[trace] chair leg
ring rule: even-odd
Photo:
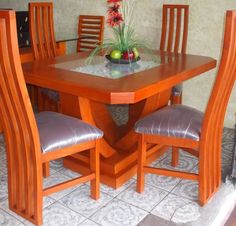
[[[50,163],[48,162],[44,163],[43,164],[43,168],[42,166],[43,170],[43,177],[46,178],[50,176]]]
[[[179,148],[175,147],[172,147],[172,166],[175,167],[178,165],[179,161]]]
[[[138,148],[138,157],[137,174],[137,192],[142,193],[144,190],[145,176],[144,171],[144,167],[146,163],[146,142],[144,140],[144,136],[142,133],[140,136],[139,134],[139,138],[138,143],[139,141]]]
[[[38,102],[37,100],[38,104],[38,109],[39,113],[41,111],[43,111],[44,107],[43,95],[42,92],[41,88],[38,88]]]
[[[91,171],[95,173],[95,179],[91,180],[90,185],[91,183],[91,198],[95,199],[95,200],[99,199],[100,195],[100,161],[99,156],[100,152],[99,150],[100,144],[100,140],[97,140],[95,149],[91,149],[90,152],[90,167]]]
[[[171,105],[176,104],[182,104],[182,94],[180,95],[174,95],[172,94],[170,99]]]
[[[37,108],[38,106],[38,99],[37,94],[38,96],[37,91],[38,87],[36,86],[31,85],[27,85],[28,91],[30,97],[31,103],[34,108]]]

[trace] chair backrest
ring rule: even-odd
[[[30,2],[29,5],[29,15],[30,31],[31,43],[33,50],[34,58],[37,59],[45,59],[56,56],[56,44],[54,31],[53,12],[53,3],[51,2]]]
[[[8,191],[10,207],[20,214],[25,216],[31,218],[36,208],[30,200],[34,200],[38,203],[38,189],[41,185],[42,181],[36,179],[36,174],[42,175],[41,154],[38,130],[28,94],[23,74],[21,64],[17,39],[16,24],[16,19],[14,11],[1,10],[0,13],[0,107],[0,119],[2,123],[4,131],[7,149],[8,173]],[[28,186],[33,184],[36,186]],[[25,211],[27,209],[30,211]]]
[[[225,114],[230,95],[232,91],[236,77],[236,14],[236,10],[234,11],[227,11],[225,27],[224,40],[221,59],[218,71],[211,94],[209,99],[204,118],[201,135],[200,161],[203,163],[200,166],[200,170],[205,171],[203,170],[207,167],[211,169],[207,172],[216,172],[217,178],[216,178],[212,175],[205,175],[205,184],[212,180],[215,181],[220,181],[218,178],[221,178],[221,164],[218,160],[213,166],[212,160],[216,159],[220,159],[221,151],[222,130],[223,128]]]
[[[77,52],[80,52],[92,50],[103,43],[104,33],[104,20],[105,20],[104,16],[81,15],[80,15],[79,17],[78,32],[78,36],[79,38],[84,36],[84,38],[78,40],[77,47]]]
[[[189,7],[188,5],[163,5],[162,26],[162,30],[160,46],[160,50],[165,51],[179,53],[179,52],[184,53],[186,53],[188,30]]]

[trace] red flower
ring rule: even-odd
[[[108,24],[112,27],[118,26],[122,21],[123,23],[123,18],[121,14],[119,13],[111,13],[108,18],[107,21]]]
[[[110,4],[115,3],[113,4],[118,3],[119,3],[123,0],[107,0],[107,3]]]
[[[114,5],[109,7],[108,9],[108,13],[111,14],[115,13],[119,13],[120,5],[121,4],[116,4],[118,3],[114,4]]]

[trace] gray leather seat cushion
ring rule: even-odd
[[[175,86],[172,88],[172,95],[176,96],[180,96],[182,94],[183,90],[183,85],[181,84],[179,84]]]
[[[39,132],[41,147],[43,153],[50,152],[54,150],[77,144],[88,141],[94,140],[103,136],[103,132],[97,128],[86,123],[76,118],[64,115],[59,113],[46,111],[36,114],[36,120]]]
[[[172,105],[163,108],[153,113],[138,121],[135,126],[135,131],[138,133],[150,134],[157,135],[161,135],[171,137],[188,138],[194,140],[199,140],[201,131],[201,127],[204,114],[196,109],[187,106],[181,105]]]

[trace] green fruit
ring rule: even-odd
[[[110,57],[113,59],[121,59],[122,53],[120,50],[114,50],[110,53]]]
[[[139,57],[139,53],[137,49],[138,48],[133,47],[135,48],[132,49],[135,57],[135,59]]]

